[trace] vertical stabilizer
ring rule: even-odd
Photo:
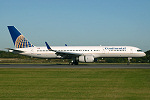
[[[13,42],[16,48],[22,48],[33,47],[35,46],[31,44],[19,31],[13,26],[8,26],[9,31],[11,35]]]

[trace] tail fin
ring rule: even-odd
[[[33,47],[35,46],[31,44],[19,31],[13,26],[8,26],[9,31],[11,35],[13,42],[16,48],[22,48]]]

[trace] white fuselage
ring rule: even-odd
[[[51,46],[52,49],[58,51],[66,52],[71,53],[76,53],[86,56],[84,55],[88,56],[86,55],[93,56],[94,58],[105,57],[141,57],[145,56],[145,53],[140,50],[139,48],[130,46]],[[19,54],[35,57],[42,58],[64,58],[60,56],[55,54],[57,52],[51,51],[50,51],[46,48],[48,47],[29,47],[27,48],[15,48],[16,50],[20,50],[25,52]]]

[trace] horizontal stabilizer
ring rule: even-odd
[[[4,48],[6,49],[10,52],[17,53],[24,53],[24,51],[14,49],[8,48]]]

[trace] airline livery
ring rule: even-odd
[[[127,57],[129,62],[131,61],[129,60],[133,58],[131,57],[144,57],[146,54],[140,49],[136,47],[128,46],[67,46],[65,43],[65,46],[48,46],[50,45],[46,42],[45,41],[46,46],[44,47],[39,47],[35,46],[28,41],[14,26],[8,26],[9,31],[11,35],[13,42],[15,46],[15,48],[8,48],[10,53],[11,52],[16,53],[28,56],[42,58],[47,58],[51,59],[58,58],[67,59],[71,59],[73,60],[69,63],[73,65],[78,65],[78,62],[94,62],[96,58],[111,57]]]

